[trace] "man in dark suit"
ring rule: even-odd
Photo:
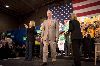
[[[33,54],[32,54],[34,50],[35,42],[35,34],[36,36],[35,27],[35,22],[34,21],[30,21],[29,26],[28,26],[25,24],[24,24],[27,30],[27,38],[26,51],[25,60],[31,61],[32,59]]]
[[[82,36],[80,25],[79,21],[77,19],[76,14],[72,13],[71,16],[71,20],[69,22],[69,28],[68,33],[71,33],[71,37],[72,45],[73,54],[74,62],[75,66],[81,66],[80,55],[80,48]]]

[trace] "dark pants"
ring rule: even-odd
[[[70,51],[71,45],[71,44],[66,41],[65,40],[64,48],[65,54],[66,56],[70,56],[71,50]]]
[[[40,57],[42,60],[43,54],[43,43],[41,43],[40,46]]]
[[[3,58],[3,48],[0,48],[0,60],[4,59]]]
[[[84,57],[86,58],[90,57],[89,58],[91,57],[91,52],[90,48],[91,50],[90,45],[90,39],[88,38],[83,38],[83,47],[84,53]]]
[[[73,54],[74,62],[75,66],[81,66],[80,54],[80,50],[81,40],[79,39],[74,39],[76,40],[72,40],[72,46]]]
[[[96,57],[94,56],[95,54],[94,55],[95,50],[95,46],[94,42],[95,44],[94,38],[91,38],[90,46],[91,56],[92,57]]]
[[[34,43],[32,41],[28,41],[26,44],[26,50],[25,59],[28,60],[32,60],[32,54],[33,56],[32,52],[33,54],[33,48],[32,50]]]

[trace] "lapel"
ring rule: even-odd
[[[51,28],[53,28],[54,30],[55,24],[55,20],[53,19],[45,21],[47,22],[46,25],[48,29]],[[52,21],[51,22],[51,23],[48,22]]]
[[[51,27],[55,26],[55,20],[52,19],[51,22]]]

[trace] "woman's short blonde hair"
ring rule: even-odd
[[[35,21],[33,20],[29,22],[34,26],[35,26]]]
[[[77,15],[75,13],[71,13],[71,19],[74,20],[74,19],[77,20]]]

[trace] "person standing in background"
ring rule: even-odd
[[[90,44],[91,38],[90,34],[86,31],[88,30],[84,30],[84,35],[82,40],[83,42],[82,41],[83,45],[84,55],[85,59],[87,59],[91,58],[91,57]]]
[[[74,61],[74,65],[71,66],[81,66],[80,53],[80,48],[82,36],[80,25],[79,20],[78,22],[76,14],[72,13],[71,16],[71,20],[69,22],[69,28],[68,33],[71,33],[71,38],[72,44],[72,48]]]
[[[59,35],[59,24],[57,20],[52,18],[52,13],[49,9],[47,12],[47,15],[48,19],[46,20],[44,20],[42,27],[43,29],[41,35],[43,43],[43,62],[42,66],[43,66],[47,65],[48,51],[48,45],[50,45],[51,51],[52,63],[54,64],[56,61],[56,47]]]
[[[29,25],[24,24],[26,29],[27,29],[27,38],[26,49],[25,60],[31,61],[32,59],[33,54],[32,54],[34,50],[35,42],[35,34],[36,36],[35,27],[35,22],[34,21],[30,21],[29,24]]]
[[[64,46],[65,50],[65,55],[68,56],[70,55],[71,51],[70,50],[71,44],[70,35],[66,33],[69,29],[69,21],[68,20],[64,20],[65,25],[64,23],[65,29],[64,27],[65,34],[64,32],[65,40],[65,48]]]

